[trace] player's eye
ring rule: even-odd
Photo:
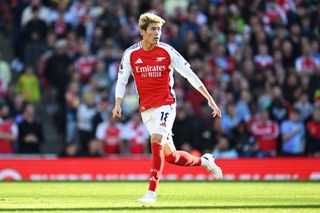
[[[154,27],[153,26],[152,31],[160,31],[160,28]]]

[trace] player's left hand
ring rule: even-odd
[[[218,107],[214,100],[212,99],[208,101],[208,104],[213,111],[212,113],[213,117],[217,117],[216,116],[220,117],[222,116],[221,111]]]

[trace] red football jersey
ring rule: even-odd
[[[161,42],[151,50],[147,51],[143,49],[140,42],[127,49],[124,54],[122,59],[118,76],[118,82],[126,85],[130,74],[132,74],[134,78],[140,100],[140,110],[143,111],[149,108],[172,104],[175,102],[175,96],[173,88],[173,70],[177,70],[181,75],[188,79],[193,86],[197,88],[202,85],[201,81],[197,78],[190,68],[190,66],[182,56],[170,46]]]
[[[12,134],[17,135],[18,133],[18,128],[16,124],[11,120],[10,119],[6,120],[4,120],[0,119],[0,134]],[[14,153],[13,142],[9,140],[5,139],[1,139],[3,140],[0,140],[0,153],[5,154],[9,154]]]
[[[259,149],[266,152],[275,151],[277,151],[277,139],[279,135],[279,128],[277,123],[273,121],[269,120],[267,122],[263,122],[257,121],[253,122],[250,127],[251,133],[255,136],[257,141],[259,145]]]
[[[97,139],[102,141],[103,143],[103,147],[105,154],[120,154],[120,145],[122,141],[122,126],[119,124],[112,126],[108,123],[107,122],[103,122],[98,125],[96,133],[96,137]]]

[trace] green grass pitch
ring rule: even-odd
[[[139,204],[134,201],[145,193],[147,182],[0,182],[0,212],[110,212],[140,212],[144,213],[151,212],[191,212],[195,213],[202,212],[297,212],[320,212],[320,182],[161,182],[158,188],[158,202],[154,204]]]

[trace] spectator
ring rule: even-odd
[[[131,115],[134,112],[139,108],[139,99],[136,94],[136,86],[134,82],[131,82],[131,83],[127,85],[126,90],[126,95],[123,100],[123,108],[122,110],[124,115],[127,116]]]
[[[80,104],[78,108],[76,120],[77,120],[77,124],[80,143],[81,146],[81,150],[85,155],[88,151],[88,145],[90,141],[94,138],[94,134],[95,134],[93,130],[92,119],[96,113],[95,103],[94,96],[93,92],[88,91],[83,94],[82,100],[84,100]]]
[[[223,72],[229,74],[230,76],[235,69],[235,64],[236,66],[234,59],[231,57],[226,55],[224,45],[220,43],[219,43],[214,47],[212,48],[216,48],[212,50],[215,54],[213,58],[212,57],[210,61],[212,68],[214,70],[218,68],[222,69]]]
[[[241,118],[240,115],[237,114],[236,111],[235,105],[232,103],[228,103],[230,104],[227,104],[225,113],[223,117],[221,119],[222,124],[222,128],[229,132],[233,131],[234,128],[241,122]]]
[[[272,156],[276,156],[278,148],[278,144],[279,128],[278,124],[270,119],[269,118],[269,112],[267,111],[263,111],[258,114],[253,122],[250,123],[250,130],[251,134],[255,137],[256,142],[259,148],[265,155]]]
[[[241,157],[265,157],[265,155],[260,151],[259,146],[254,137],[252,136],[251,138],[250,136],[247,142],[243,148],[239,155]],[[269,155],[266,156],[270,157]]]
[[[103,151],[101,142],[98,140],[96,140],[94,139],[90,141],[88,147],[88,151],[87,155],[85,155],[83,156],[90,157],[103,157]]]
[[[312,114],[313,110],[313,107],[309,100],[308,93],[304,92],[302,92],[298,98],[298,99],[294,104],[294,108],[298,110],[300,114],[301,120],[303,121],[307,121],[307,119],[309,119]]]
[[[33,6],[35,7],[32,7],[32,19],[26,23],[26,24],[23,29],[23,37],[25,41],[24,56],[25,63],[30,64],[34,66],[36,65],[37,59],[40,55],[45,49],[45,44],[44,44],[48,29],[46,23],[42,20],[39,17],[39,9],[37,6]]]
[[[78,145],[75,143],[69,143],[65,145],[64,149],[60,152],[58,156],[61,157],[68,158],[81,157],[82,155],[78,148]]]
[[[73,141],[78,141],[77,122],[77,111],[80,104],[80,84],[77,79],[73,79],[69,84],[65,95],[66,103],[65,109],[66,113],[66,133],[65,140],[67,143],[71,143]]]
[[[230,143],[227,138],[228,137],[222,136],[220,137],[218,137],[216,146],[215,147],[212,153],[216,158],[237,158],[238,156],[238,154],[235,149],[230,147]]]
[[[189,144],[194,148],[199,146],[196,139],[198,138],[194,136],[197,135],[196,131],[197,131],[196,127],[197,127],[196,123],[191,115],[189,115],[186,107],[178,107],[175,122],[173,128],[173,136],[175,143],[176,149],[180,150],[184,144]]]
[[[77,71],[80,75],[81,79],[83,83],[87,83],[89,79],[90,74],[91,74],[96,63],[96,58],[95,56],[90,54],[89,48],[86,44],[82,44],[80,50],[80,55],[76,61],[75,62],[76,73]]]
[[[21,25],[23,26],[26,24],[32,19],[33,11],[34,8],[39,8],[37,9],[39,12],[39,18],[44,21],[48,24],[50,20],[50,10],[45,6],[41,4],[41,0],[31,0],[29,5],[24,9],[22,14]]]
[[[92,120],[93,132],[96,133],[97,128],[99,124],[103,122],[108,121],[108,120],[110,116],[112,108],[111,110],[110,106],[111,107],[108,101],[108,98],[103,96],[97,104],[97,111],[95,115],[93,116]]]
[[[299,113],[296,109],[292,109],[289,113],[289,118],[283,121],[281,124],[282,149],[282,153],[283,155],[296,156],[300,156],[304,154],[305,148],[305,131],[304,126],[301,120]]]
[[[242,121],[248,121],[251,117],[250,102],[252,98],[250,92],[247,90],[245,90],[241,92],[240,97],[235,106],[235,109],[237,113],[240,117],[239,119]]]
[[[10,116],[10,109],[7,104],[3,103],[1,103],[0,108],[0,153],[3,154],[11,154],[15,152],[14,145],[15,142],[18,136],[18,128],[14,120]]]
[[[65,20],[67,19],[66,16],[65,9],[60,7],[65,7],[67,6],[61,6],[66,4],[64,3],[62,3],[58,5],[60,10],[56,13],[53,21],[50,28],[58,38],[59,39],[61,38],[65,38],[70,30],[71,30],[71,26],[72,27],[70,23]]]
[[[90,78],[94,78],[97,83],[97,88],[100,89],[107,89],[109,92],[112,85],[112,82],[109,75],[107,74],[106,70],[106,66],[104,61],[102,60],[97,60],[96,64],[95,64],[93,72],[91,74]]]
[[[295,68],[298,73],[303,74],[312,74],[316,72],[316,71],[320,69],[320,62],[318,58],[312,56],[311,53],[310,45],[307,43],[302,46],[303,55],[299,57],[295,60]]]
[[[236,149],[239,155],[240,156],[244,155],[244,152],[248,151],[249,144],[251,144],[250,140],[256,142],[255,138],[251,136],[246,123],[245,122],[241,122],[234,130],[232,133],[230,141],[232,146],[234,146]]]
[[[66,87],[68,84],[70,76],[69,70],[72,65],[72,61],[67,54],[67,42],[64,40],[56,40],[55,47],[53,55],[49,57],[45,66],[45,75],[56,97],[56,103],[58,103],[57,122],[58,130],[64,134],[65,130],[65,95]]]
[[[11,72],[10,67],[8,62],[4,60],[3,55],[1,49],[0,52],[0,97],[6,96],[5,95],[6,93],[10,82],[11,80]]]
[[[267,48],[266,44],[260,44],[258,48],[258,53],[254,58],[254,60],[258,67],[264,69],[272,67],[274,63],[273,59],[269,54],[268,48]]]
[[[128,147],[129,153],[127,154],[134,155],[141,155],[149,153],[149,134],[147,130],[144,126],[141,120],[139,113],[134,113],[129,121],[125,124],[123,132],[123,135],[124,139],[128,141]]]
[[[271,95],[272,100],[271,104],[268,108],[270,115],[271,119],[276,121],[279,123],[283,121],[286,117],[289,109],[290,109],[291,106],[289,102],[285,99],[284,99],[281,88],[278,86],[276,85],[271,88]]]
[[[307,153],[312,156],[319,157],[320,155],[320,107],[318,106],[313,112],[312,119],[307,123],[306,130],[307,134],[306,141]]]
[[[23,96],[25,101],[31,103],[37,103],[39,102],[41,97],[40,90],[40,84],[39,80],[37,76],[34,72],[34,70],[32,66],[27,66],[24,72],[20,74],[16,87],[17,91],[17,93],[22,95]]]
[[[42,125],[35,120],[35,109],[34,105],[28,103],[25,107],[23,114],[23,120],[18,126],[19,133],[18,136],[19,153],[28,154],[39,154],[41,151],[41,145],[44,142]]]
[[[117,154],[122,154],[127,152],[128,151],[124,150],[123,135],[123,124],[119,123],[114,119],[110,116],[109,120],[107,120],[99,124],[97,128],[96,135],[96,139],[97,139],[104,145],[102,145],[104,153],[105,156]]]

